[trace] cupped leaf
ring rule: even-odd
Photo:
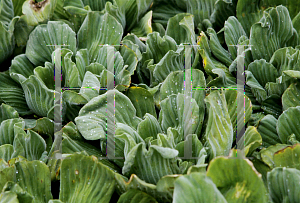
[[[242,26],[238,20],[233,16],[230,16],[226,22],[225,20],[224,31],[225,41],[228,47],[228,49],[233,59],[235,59],[237,56],[237,47],[234,45],[238,45],[239,40],[241,36],[246,36],[246,34]]]
[[[299,129],[300,123],[300,118],[299,116],[300,112],[300,108],[299,106],[297,107],[291,107],[286,110],[282,113],[278,119],[277,127],[277,131],[280,139],[282,142],[283,143],[287,143],[289,135],[295,134],[297,140],[300,140],[300,133]]]
[[[78,48],[81,49],[87,48],[89,52],[90,59],[94,59],[100,47],[99,45],[109,44],[107,45],[119,45],[122,37],[123,31],[122,25],[112,16],[109,13],[101,14],[98,12],[89,12],[82,25],[78,32],[78,36],[77,38],[78,44]]]
[[[21,54],[17,56],[12,60],[10,70],[9,68],[10,75],[16,82],[20,83],[21,82],[17,79],[19,78],[14,77],[14,74],[20,74],[26,78],[29,78],[29,76],[34,74],[33,70],[34,70],[35,67],[34,66],[26,56],[25,54]]]
[[[19,114],[18,113],[14,108],[6,104],[2,103],[0,107],[0,125],[1,123],[1,122],[8,119],[19,118]]]
[[[245,149],[244,147],[245,156],[246,156],[250,155],[253,151],[261,145],[262,145],[262,140],[261,136],[257,130],[257,128],[253,126],[250,126],[246,129],[245,134]]]
[[[261,119],[258,123],[257,130],[260,134],[262,138],[263,143],[262,144],[263,146],[268,147],[272,145],[274,145],[278,143],[281,143],[281,141],[278,136],[276,128],[277,124],[277,120],[274,116],[270,115],[267,115]]]
[[[4,62],[6,59],[12,55],[15,45],[14,29],[17,18],[14,18],[8,25],[4,25],[6,24],[0,20],[0,45],[1,49],[0,50],[0,63]],[[3,2],[10,2],[7,0],[2,0],[0,3],[0,9],[3,4]],[[4,12],[0,10],[0,18],[2,17],[2,12]]]
[[[262,149],[259,153],[260,153],[261,160],[271,168],[273,168],[275,167],[274,160],[274,155],[276,152],[289,146],[290,145],[282,144],[278,144],[270,146],[267,148]]]
[[[151,145],[147,151],[144,143],[140,143],[133,147],[131,151],[127,155],[122,171],[124,175],[136,174],[140,178],[148,183],[156,184],[162,176],[168,175],[177,174],[182,172],[180,167],[177,164],[177,160],[174,158],[178,155],[178,151],[173,149],[169,148],[160,147],[155,145]]]
[[[26,56],[35,66],[42,65],[47,61],[51,62],[51,54],[55,49],[55,45],[60,45],[64,46],[65,44],[74,54],[76,51],[76,43],[75,32],[66,24],[61,21],[50,21],[46,24],[40,25],[35,28],[31,33],[28,40],[26,48]],[[36,40],[37,37],[41,40]]]
[[[30,203],[33,202],[33,198],[29,193],[25,191],[17,184],[13,182],[10,181],[6,183],[6,184],[3,188],[2,192],[7,192],[9,191],[15,193],[17,196],[18,202]]]
[[[196,132],[199,121],[199,107],[194,99],[189,96],[185,96],[185,95],[180,93],[178,94],[172,94],[167,98],[161,101],[161,110],[159,116],[159,120],[161,124],[163,132],[167,132],[168,127],[171,127],[177,129],[179,133],[182,137],[182,140],[184,135],[193,134]],[[189,100],[191,102],[185,102]]]
[[[180,13],[169,19],[166,30],[166,32],[165,34],[171,37],[179,44],[183,43],[184,44],[188,43],[190,44],[194,44],[196,40],[195,38],[194,25],[194,21],[193,16],[187,13]]]
[[[255,24],[251,27],[250,40],[251,46],[252,44],[251,51],[254,59],[265,59],[268,61],[270,60],[274,52],[279,49],[285,47],[288,42],[293,36],[294,29],[292,23],[289,13],[286,7],[282,6],[278,6],[275,8],[270,8],[265,11],[264,12],[263,16],[259,22]]]
[[[135,34],[138,37],[144,37],[151,33],[152,33],[152,15],[153,11],[149,11],[143,18],[142,17],[136,27],[134,27],[131,31],[131,33]]]
[[[300,87],[299,89],[300,84],[298,83],[294,83],[290,85],[289,88],[286,89],[282,96],[282,104],[283,110],[286,110],[291,107],[295,107],[300,106]]]
[[[136,110],[128,97],[116,90],[110,90],[104,94],[96,97],[91,100],[80,110],[79,115],[75,120],[78,129],[84,138],[90,140],[94,140],[106,137],[105,130],[106,132],[106,112],[107,108],[106,106],[108,94],[110,96],[115,96],[115,122],[123,123],[128,125],[135,129],[137,128],[137,126],[141,119],[136,116]]]
[[[139,190],[133,189],[131,189],[121,195],[117,203],[132,203],[136,202],[145,203],[157,203],[157,201],[152,197],[146,193],[143,192]]]
[[[157,117],[155,109],[155,104],[153,98],[153,97],[149,91],[143,88],[139,87],[133,87],[129,88],[126,94],[126,96],[130,99],[136,110],[136,113],[138,117],[142,118],[144,117],[147,112],[156,118]]]
[[[270,58],[270,63],[274,65],[278,71],[279,75],[280,75],[285,71],[291,70],[300,71],[299,65],[300,63],[300,51],[291,47],[284,47],[286,48],[282,48],[275,51],[271,59]]]
[[[264,86],[268,83],[266,82],[276,82],[276,78],[278,77],[278,73],[275,67],[271,64],[267,62],[263,59],[259,60],[255,60],[254,62],[250,63],[248,67],[248,71],[250,71],[262,87],[266,87]]]
[[[210,160],[217,156],[224,155],[228,155],[230,149],[232,145],[233,137],[233,128],[231,123],[230,116],[228,111],[224,93],[220,94],[220,91],[213,91],[205,98],[205,102],[208,110],[208,118],[206,126],[205,135],[206,143],[205,145],[209,147],[209,152]]]
[[[299,170],[300,170],[300,155],[299,157],[300,149],[300,144],[294,144],[296,145],[286,147],[282,149],[281,149],[274,153],[274,167],[280,167],[295,168]]]
[[[173,198],[173,203],[188,202],[186,203],[201,202],[206,202],[210,203],[215,202],[226,203],[227,201],[211,179],[204,174],[202,173],[193,173],[191,174],[182,176],[178,178],[175,182],[175,186]]]
[[[5,145],[1,145],[0,148],[0,159],[2,159],[6,161],[7,162],[11,159],[13,154],[14,150],[13,146],[10,144],[3,144]]]
[[[296,169],[281,167],[279,167],[272,170],[273,171],[267,173],[268,184],[269,194],[271,199],[274,203],[278,203],[285,202],[295,203],[300,201],[300,198],[296,191],[297,191],[297,185],[299,184],[300,180],[300,171]]]
[[[262,203],[267,201],[266,190],[263,182],[261,178],[261,174],[258,173],[251,162],[246,159],[240,159],[232,158],[220,157],[212,160],[209,165],[207,171],[207,176],[211,178],[214,183],[224,196],[228,202],[249,202],[253,201]]]
[[[74,154],[66,157],[62,162],[60,172],[60,200],[64,202],[89,202],[93,201],[100,202],[109,202],[115,188],[114,173],[108,168],[101,163],[98,162],[96,157],[91,156],[87,156],[80,154]],[[98,185],[101,184],[101,187]]]
[[[31,195],[32,195],[34,199],[33,202],[36,203],[40,202],[47,203],[48,203],[49,199],[52,199],[50,173],[48,168],[43,162],[37,161],[27,161],[26,160],[19,162],[15,163],[15,182],[19,184],[21,188],[26,191]]]
[[[153,115],[146,113],[144,117],[144,120],[139,123],[137,130],[138,133],[144,140],[149,137],[153,137],[155,139],[157,138],[157,134],[160,133],[162,133],[162,130],[160,125],[156,118]]]

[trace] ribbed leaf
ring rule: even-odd
[[[149,11],[143,18],[142,17],[136,27],[134,27],[131,31],[131,33],[135,34],[138,37],[145,37],[149,34],[152,33],[152,11]]]
[[[120,44],[121,38],[123,33],[123,29],[121,24],[113,17],[107,13],[103,15],[96,12],[89,12],[82,25],[78,32],[78,38],[77,36],[78,44],[78,49],[86,48],[88,49],[90,58],[94,59],[100,47],[99,45],[109,44],[110,45],[116,45]]]
[[[251,48],[252,54],[254,59],[265,59],[269,61],[275,51],[286,46],[287,42],[292,38],[293,34],[293,27],[291,19],[288,12],[287,7],[279,6],[275,8],[270,8],[265,11],[264,12],[263,16],[259,22],[255,24],[251,27],[250,42],[253,46]]]
[[[262,145],[262,138],[258,131],[257,132],[257,128],[253,126],[248,126],[245,132],[245,156],[251,155],[252,152],[261,145]]]
[[[300,197],[297,193],[297,185],[299,184],[300,180],[300,171],[296,169],[287,168],[283,167],[283,168],[279,167],[274,169],[270,172],[268,172],[268,185],[269,193],[270,197],[274,203],[278,203],[285,202],[295,203],[300,201]]]
[[[276,82],[276,78],[278,77],[278,73],[275,67],[271,64],[267,62],[263,59],[259,60],[256,60],[250,64],[249,63],[248,70],[249,71],[251,71],[253,75],[262,87],[265,87],[266,83],[269,82]]]
[[[260,155],[263,162],[269,166],[270,168],[274,168],[275,167],[274,158],[274,154],[278,151],[285,148],[290,145],[282,144],[277,144],[275,145],[270,146],[267,148],[265,148],[260,151]]]
[[[145,144],[141,143],[134,147],[127,155],[122,172],[126,175],[135,174],[143,180],[149,183],[156,184],[159,180],[161,178],[166,175],[178,174],[183,172],[181,168],[177,164],[175,157],[178,155],[178,151],[173,149],[161,147],[155,145],[151,145],[147,151]]]
[[[16,78],[13,76],[15,75],[11,73],[19,74],[23,75],[25,78],[29,78],[29,76],[34,74],[34,72],[33,71],[35,67],[34,66],[26,56],[25,54],[21,54],[17,56],[12,60],[10,69],[9,70],[11,77],[17,82],[21,82]]]
[[[249,202],[254,201],[263,203],[267,201],[266,194],[266,190],[260,174],[257,172],[253,165],[249,160],[245,159],[219,157],[211,161],[208,167],[207,172],[207,176],[211,178],[228,202]]]
[[[1,123],[1,122],[8,119],[19,118],[19,114],[18,113],[15,109],[10,106],[3,103],[2,105],[1,103],[0,110],[0,125]]]
[[[52,196],[51,191],[50,185],[51,187],[50,174],[48,168],[43,162],[37,161],[20,161],[22,162],[17,162],[15,165],[16,170],[15,175],[16,182],[25,190],[34,197],[34,201],[32,202],[43,202],[47,203],[50,198],[51,200]]]
[[[14,6],[11,0],[1,0],[0,3],[0,23],[2,22],[3,24],[7,26],[13,18],[14,16]]]
[[[7,144],[13,144],[13,142],[15,135],[15,126],[20,128],[24,127],[24,121],[21,121],[23,120],[18,118],[14,118],[12,119],[8,119],[2,122],[1,121],[0,130],[0,145]]]
[[[26,48],[26,56],[35,66],[42,65],[47,61],[51,62],[51,55],[55,48],[53,45],[68,45],[68,49],[69,49],[74,53],[76,53],[76,43],[75,32],[66,24],[61,21],[50,21],[46,24],[43,24],[36,27],[31,33],[28,40]],[[40,40],[36,40],[37,37]]]
[[[166,32],[165,34],[173,38],[177,43],[178,44],[184,43],[194,44],[196,40],[195,38],[194,25],[194,20],[192,15],[185,13],[181,13],[169,19],[166,30]]]
[[[0,53],[0,63],[1,63],[7,59],[13,52],[15,44],[14,31],[14,27],[17,20],[17,18],[15,18],[7,25],[0,21],[0,48],[1,46]],[[4,2],[9,0],[2,0],[0,3],[0,4]],[[3,13],[0,13],[0,17],[2,14]],[[1,10],[0,12],[2,12]]]
[[[242,35],[246,36],[246,34],[242,26],[238,20],[233,16],[230,16],[227,21],[225,21],[224,29],[225,41],[228,47],[228,49],[233,59],[235,59],[237,56],[237,47],[231,45],[237,45],[239,40]]]
[[[89,157],[84,155],[78,154],[73,154],[64,159],[61,166],[60,173],[60,200],[64,202],[68,202],[72,203],[79,202],[93,202],[93,201],[102,203],[109,202],[115,188],[114,173],[108,168],[102,164],[98,162],[96,157],[91,156]],[[100,183],[101,187],[98,187]]]
[[[173,198],[173,203],[178,203],[185,202],[189,203],[198,202],[205,202],[212,203],[214,202],[225,203],[227,202],[223,195],[222,194],[218,189],[211,179],[204,174],[200,173],[192,173],[192,174],[179,177],[175,182],[175,186]]]
[[[75,120],[78,129],[84,138],[90,140],[94,140],[107,137],[105,133],[106,127],[106,114],[107,106],[106,108],[107,99],[107,95],[110,94],[115,95],[115,122],[123,123],[128,125],[135,129],[137,128],[137,126],[141,119],[136,116],[136,110],[130,100],[123,94],[116,90],[111,90],[104,94],[94,98],[91,100],[80,110],[79,115]]]
[[[193,14],[195,19],[195,25],[199,25],[198,24],[203,22],[203,20],[208,19],[210,19],[210,17],[212,14],[214,10],[214,4],[215,4],[217,0],[187,0],[187,12]]]
[[[280,167],[295,168],[299,170],[300,170],[300,155],[299,157],[300,151],[300,144],[294,144],[296,145],[286,147],[286,148],[281,149],[278,151],[274,153],[274,167]]]
[[[122,194],[119,199],[117,203],[133,203],[137,202],[144,203],[157,203],[157,201],[152,197],[146,193],[143,192],[135,189],[131,189],[124,193]]]
[[[282,113],[278,119],[277,127],[277,131],[280,139],[282,142],[283,143],[287,143],[289,135],[295,134],[297,140],[300,140],[300,133],[299,129],[300,123],[300,116],[299,118],[300,111],[300,107],[290,107]]]
[[[259,121],[257,129],[260,134],[262,138],[263,144],[263,146],[268,147],[271,145],[274,145],[278,143],[281,143],[281,141],[278,136],[276,128],[277,124],[277,120],[274,116],[270,115],[267,115]]]
[[[126,95],[131,101],[134,106],[136,110],[136,115],[141,118],[143,118],[144,117],[146,113],[148,113],[152,115],[156,118],[157,117],[155,109],[155,104],[153,98],[153,97],[149,91],[143,88],[139,87],[132,87],[127,91]]]
[[[299,89],[300,84],[294,83],[296,84],[291,84],[288,89],[286,89],[282,96],[282,104],[283,110],[287,110],[289,107],[293,107],[300,106],[300,87]]]
[[[217,156],[225,155],[225,156],[229,154],[229,151],[232,145],[233,137],[233,128],[231,123],[230,116],[228,111],[224,93],[221,94],[217,91],[212,91],[205,99],[206,104],[208,111],[208,119],[206,127],[205,135],[206,143],[205,145],[209,147],[209,151],[210,159],[212,159]]]
[[[275,51],[271,59],[270,58],[270,63],[274,65],[277,69],[279,74],[281,75],[283,72],[284,71],[291,70],[295,70],[300,71],[300,67],[299,69],[300,63],[300,51],[291,47],[285,47],[287,48],[282,48]]]
[[[0,148],[0,159],[2,159],[6,161],[7,163],[12,157],[12,155],[14,150],[12,145],[10,144],[3,144],[5,145],[1,145]]]
[[[168,97],[161,102],[161,110],[159,116],[159,120],[161,124],[163,132],[167,132],[168,127],[171,127],[177,129],[179,133],[182,137],[183,140],[184,135],[193,134],[196,132],[200,120],[199,107],[194,99],[189,96],[185,96],[185,95],[180,93],[178,94],[173,94]],[[185,102],[186,100],[191,102]]]

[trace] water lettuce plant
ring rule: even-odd
[[[32,0],[0,0],[0,96],[0,202],[45,203],[68,203],[97,202],[105,203],[166,202],[181,203],[192,202],[219,203],[250,202],[262,203],[300,202],[298,188],[300,179],[300,2],[292,0],[258,1],[240,0]],[[53,45],[60,45],[62,77],[61,82],[62,90],[62,126],[62,158],[57,158],[54,117],[55,73],[55,56],[57,49]],[[114,96],[114,126],[115,159],[107,159],[107,99]],[[242,92],[237,89],[238,70],[240,58],[244,61],[245,84]],[[243,143],[239,143],[237,136],[240,132],[241,122],[244,127]],[[110,77],[114,78],[114,88],[107,91],[108,82]],[[191,78],[191,92],[187,96],[186,83]],[[243,110],[239,112],[237,102],[243,99]],[[192,157],[185,157],[187,145]],[[107,69],[113,61],[114,73]],[[108,59],[109,50],[113,50],[110,63]],[[186,45],[191,45],[190,52],[186,52]],[[192,67],[187,72],[187,63]],[[242,52],[236,45],[243,46]]]

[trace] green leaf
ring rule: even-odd
[[[248,67],[248,71],[250,71],[262,87],[266,87],[264,86],[268,83],[266,82],[276,82],[276,78],[279,76],[277,71],[275,67],[270,63],[266,62],[266,60],[262,59],[260,60],[255,60],[254,62],[250,63]]]
[[[0,20],[0,48],[1,46],[0,53],[0,63],[4,62],[6,59],[12,55],[15,45],[14,31],[14,27],[17,20],[17,18],[15,18],[7,25],[5,25],[3,21],[2,23]],[[0,8],[1,10],[1,5],[4,1],[8,2],[8,0],[1,0],[0,4]],[[2,11],[0,10],[0,15],[1,17],[2,15]]]
[[[277,131],[280,139],[282,142],[283,143],[287,143],[289,135],[295,134],[297,140],[300,140],[300,133],[299,129],[300,121],[300,117],[298,116],[300,112],[300,107],[290,107],[282,113],[278,119],[277,127]]]
[[[157,138],[157,134],[160,133],[162,133],[162,130],[159,124],[159,123],[156,118],[152,115],[148,113],[146,113],[143,120],[139,123],[137,130],[138,133],[144,140],[149,137],[153,137],[155,139]]]
[[[9,181],[10,182],[7,182],[2,191],[3,192],[7,192],[9,191],[14,193],[17,194],[17,198],[19,201],[17,202],[32,203],[33,199],[33,198],[29,193],[25,191],[17,184],[13,182]]]
[[[194,19],[192,15],[185,13],[180,13],[169,19],[166,30],[165,34],[171,37],[176,41],[178,45],[182,43],[185,44],[195,44],[196,41],[194,29]]]
[[[299,202],[300,200],[298,195],[295,195],[297,190],[296,185],[298,185],[300,181],[300,171],[296,169],[281,167],[279,167],[274,169],[270,172],[268,172],[268,185],[270,197],[274,203],[289,202]]]
[[[180,167],[179,167],[175,158],[178,154],[178,151],[174,149],[161,147],[155,145],[151,145],[147,151],[144,143],[139,143],[127,154],[126,158],[122,172],[125,175],[135,174],[140,178],[148,183],[156,184],[162,176],[168,175],[177,174],[182,172]]]
[[[33,64],[37,66],[42,65],[47,61],[51,62],[51,56],[55,48],[53,45],[69,45],[68,48],[74,53],[76,53],[76,43],[75,32],[66,24],[61,21],[50,21],[46,24],[43,24],[36,27],[31,33],[28,40],[26,48],[26,56]],[[42,40],[36,40],[37,38]]]
[[[228,113],[229,113],[232,126],[233,130],[233,139],[235,139],[237,132],[235,131],[238,131],[238,135],[241,131],[240,126],[242,127],[247,123],[250,118],[252,111],[252,105],[250,100],[247,96],[240,92],[236,90],[227,89],[225,92],[225,96],[228,109]],[[242,105],[237,103],[239,102],[244,103],[243,105],[245,109],[241,109],[241,110],[238,114],[237,112],[238,106]],[[238,130],[237,128],[238,125]]]
[[[88,101],[89,101],[95,97],[97,97],[99,94],[99,89],[92,89],[94,88],[98,88],[100,87],[100,83],[97,77],[92,73],[88,71],[87,71],[83,80],[82,84],[82,88],[80,90],[79,94],[83,97]]]
[[[258,173],[251,162],[246,159],[240,159],[232,158],[220,157],[212,160],[209,165],[207,171],[207,176],[210,177],[215,184],[224,196],[228,202],[249,202],[253,201],[262,203],[267,202],[266,191],[264,184],[261,178],[261,174]]]
[[[268,61],[270,60],[274,52],[279,49],[285,47],[288,42],[293,36],[293,27],[291,19],[288,11],[286,7],[282,6],[279,6],[275,8],[270,8],[265,11],[264,12],[263,16],[259,22],[255,24],[251,27],[250,42],[252,46],[251,48],[252,54],[254,59],[265,59]]]
[[[25,161],[17,162],[15,164],[16,171],[15,174],[15,182],[18,183],[23,190],[25,190],[31,195],[32,195],[34,199],[33,203],[43,202],[47,203],[49,199],[52,199],[50,173],[48,168],[43,162],[37,161],[29,161],[23,160]]]
[[[139,23],[131,30],[131,33],[135,34],[138,37],[145,37],[149,34],[152,33],[152,12],[154,11],[149,11],[144,17],[140,19]]]
[[[286,89],[282,96],[282,104],[283,110],[287,110],[288,108],[293,107],[300,106],[300,90],[299,86],[300,84],[296,83],[294,83],[290,85],[289,88]]]
[[[14,9],[13,11],[14,7],[13,2],[10,0],[1,0],[0,3],[0,23],[2,23],[7,26],[13,18],[14,16]]]
[[[159,119],[163,131],[166,132],[169,127],[175,128],[179,133],[183,140],[184,135],[193,134],[195,133],[199,124],[200,116],[199,111],[199,107],[194,99],[189,96],[185,96],[185,95],[180,93],[178,94],[173,94],[159,103],[161,104],[161,110],[159,115]],[[185,105],[185,100],[191,101]]]
[[[15,127],[20,127],[21,129],[24,125],[24,121],[23,123],[22,119],[16,118],[12,118],[14,119],[8,119],[2,122],[1,121],[0,130],[0,145],[7,144],[13,144],[13,142],[15,135],[17,131],[15,133]]]
[[[275,144],[277,145],[273,145],[267,148],[262,149],[260,152],[261,160],[271,168],[273,168],[275,167],[274,160],[274,154],[278,151],[285,148],[290,145],[282,144]]]
[[[1,122],[8,119],[19,118],[19,115],[17,111],[12,107],[3,103],[2,103],[0,107],[0,125],[1,123]]]
[[[40,23],[46,23],[52,16],[54,12],[54,10],[58,1],[59,0],[49,1],[44,1],[40,2],[30,1],[28,0],[24,2],[22,6],[22,13],[26,15],[21,16],[27,23],[29,25],[34,26],[39,24]]]
[[[184,70],[184,61],[183,52],[183,48],[184,47],[180,48],[175,52],[172,50],[168,51],[164,57],[159,61],[159,63],[153,66],[153,78],[151,78],[151,82],[153,83],[155,81],[159,83],[163,82],[171,72],[177,71],[180,70]]]
[[[251,155],[251,153],[261,145],[262,145],[262,138],[258,131],[257,132],[257,128],[253,126],[248,126],[245,132],[245,149],[244,147],[245,152],[245,156]]]
[[[274,167],[280,167],[295,168],[299,170],[300,168],[300,159],[298,155],[299,155],[300,151],[300,144],[296,144],[292,146],[288,146],[282,149],[281,149],[274,153]]]
[[[210,48],[213,54],[216,58],[227,66],[230,66],[232,63],[233,62],[230,55],[228,51],[223,48],[217,36],[217,34],[215,30],[211,28],[209,28],[208,27],[207,32],[210,37],[210,41],[209,42]]]
[[[230,16],[227,21],[225,21],[224,29],[225,41],[228,47],[228,49],[233,59],[235,59],[237,56],[237,47],[232,45],[237,45],[241,36],[246,36],[246,34],[242,26],[238,20],[233,16]]]
[[[46,150],[46,145],[45,141],[40,135],[35,132],[31,130],[27,130],[27,135],[24,133],[19,133],[15,136],[13,144],[14,149],[14,153],[13,156],[16,157],[20,155],[24,157],[29,161],[35,160],[39,160],[44,157],[43,156],[43,155]]]
[[[15,81],[20,83],[20,82],[15,76],[14,78],[14,74],[20,74],[26,78],[29,78],[29,76],[34,74],[33,70],[34,70],[35,67],[34,66],[26,56],[25,54],[21,54],[17,56],[12,60],[10,70],[9,68],[10,75]]]
[[[267,115],[259,121],[258,125],[257,130],[260,134],[262,138],[263,143],[262,145],[266,147],[277,144],[277,143],[281,143],[281,141],[278,136],[276,128],[277,124],[277,119],[272,115]]]
[[[291,70],[300,71],[299,65],[300,63],[300,51],[291,47],[285,47],[287,48],[282,48],[275,51],[271,59],[270,58],[270,63],[274,65],[278,71],[278,72],[280,76],[283,72],[284,71]]]
[[[117,203],[133,203],[137,202],[144,203],[157,203],[157,201],[152,197],[146,193],[143,192],[139,190],[133,189],[131,189],[121,195]]]
[[[136,116],[136,110],[130,100],[123,94],[116,90],[111,90],[103,94],[98,96],[89,101],[84,107],[80,109],[79,115],[75,120],[78,129],[84,138],[90,140],[96,140],[102,138],[106,138],[106,112],[107,94],[115,95],[115,123],[122,123],[126,124],[135,129],[137,128],[137,126],[141,119]]]
[[[14,150],[12,145],[10,144],[3,144],[5,145],[1,145],[0,148],[0,158],[6,161],[7,162],[12,158],[13,152]]]
[[[133,87],[129,88],[126,94],[126,96],[130,99],[136,110],[136,115],[141,118],[143,118],[144,117],[146,113],[148,113],[152,115],[156,118],[157,117],[155,109],[155,104],[153,98],[153,97],[149,91],[143,88],[139,87]]]
[[[94,201],[104,203],[109,202],[115,188],[114,173],[108,168],[101,163],[99,163],[96,157],[91,156],[87,156],[80,154],[74,154],[67,157],[62,162],[60,172],[60,200],[64,202],[68,202],[72,203],[79,202],[90,202]],[[101,187],[98,187],[100,183]]]
[[[79,49],[87,48],[89,52],[90,59],[94,59],[99,51],[100,47],[99,45],[109,44],[110,45],[119,45],[123,34],[123,30],[122,26],[114,17],[107,13],[103,14],[99,14],[99,12],[89,12],[87,16],[81,26],[77,34],[78,46]]]
[[[208,118],[206,126],[205,135],[206,142],[205,146],[209,147],[210,160],[217,156],[224,155],[228,155],[232,145],[233,137],[233,128],[231,123],[230,116],[228,111],[224,93],[220,94],[220,91],[213,91],[205,98],[205,102],[208,110]]]
[[[49,111],[53,108],[54,104],[54,92],[56,91],[47,88],[47,87],[37,76],[33,75],[29,77],[29,78],[22,81],[21,84],[25,94],[26,101],[30,109],[35,113],[40,116],[44,116],[45,117],[47,116]]]
[[[246,75],[246,84],[250,87],[253,94],[256,98],[256,100],[260,103],[267,98],[267,93],[266,91],[260,84],[254,76],[251,71],[245,71]]]
[[[227,202],[223,195],[222,194],[218,189],[211,179],[204,174],[200,173],[192,173],[192,174],[179,177],[175,182],[175,186],[173,198],[173,202],[176,203],[187,202],[185,203],[202,202],[206,202],[210,203],[216,202],[225,203]]]
[[[194,16],[195,25],[199,25],[198,24],[203,22],[203,20],[207,19],[211,19],[210,18],[214,10],[214,6],[217,0],[207,0],[203,1],[199,0],[187,0],[187,12],[193,14]]]
[[[0,193],[0,203],[19,203],[17,196],[17,194],[13,192],[9,192],[11,191],[8,192]]]

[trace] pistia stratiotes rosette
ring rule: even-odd
[[[297,188],[299,184],[300,138],[300,65],[299,61],[300,3],[290,0],[263,1],[203,0],[128,0],[50,0],[39,1],[29,0],[0,0],[0,61],[2,69],[0,79],[0,202],[44,203],[108,202],[142,202],[146,203],[155,202],[260,202],[299,202]],[[62,128],[59,132],[62,136],[62,143],[57,143],[54,118],[54,97],[55,93],[54,68],[61,63]],[[107,159],[108,139],[108,98],[114,98],[113,121],[115,151],[113,155],[119,159]],[[239,77],[239,63],[242,58],[244,62],[244,92],[236,88]],[[245,124],[242,151],[237,143],[237,135]],[[56,144],[62,144],[62,159],[56,159]],[[114,78],[114,86],[109,90],[110,78]],[[239,111],[238,101],[243,101],[243,109]],[[61,61],[55,61],[59,52]],[[189,146],[190,157],[185,155]],[[61,45],[60,50],[53,45]],[[112,63],[114,71],[109,70]]]

